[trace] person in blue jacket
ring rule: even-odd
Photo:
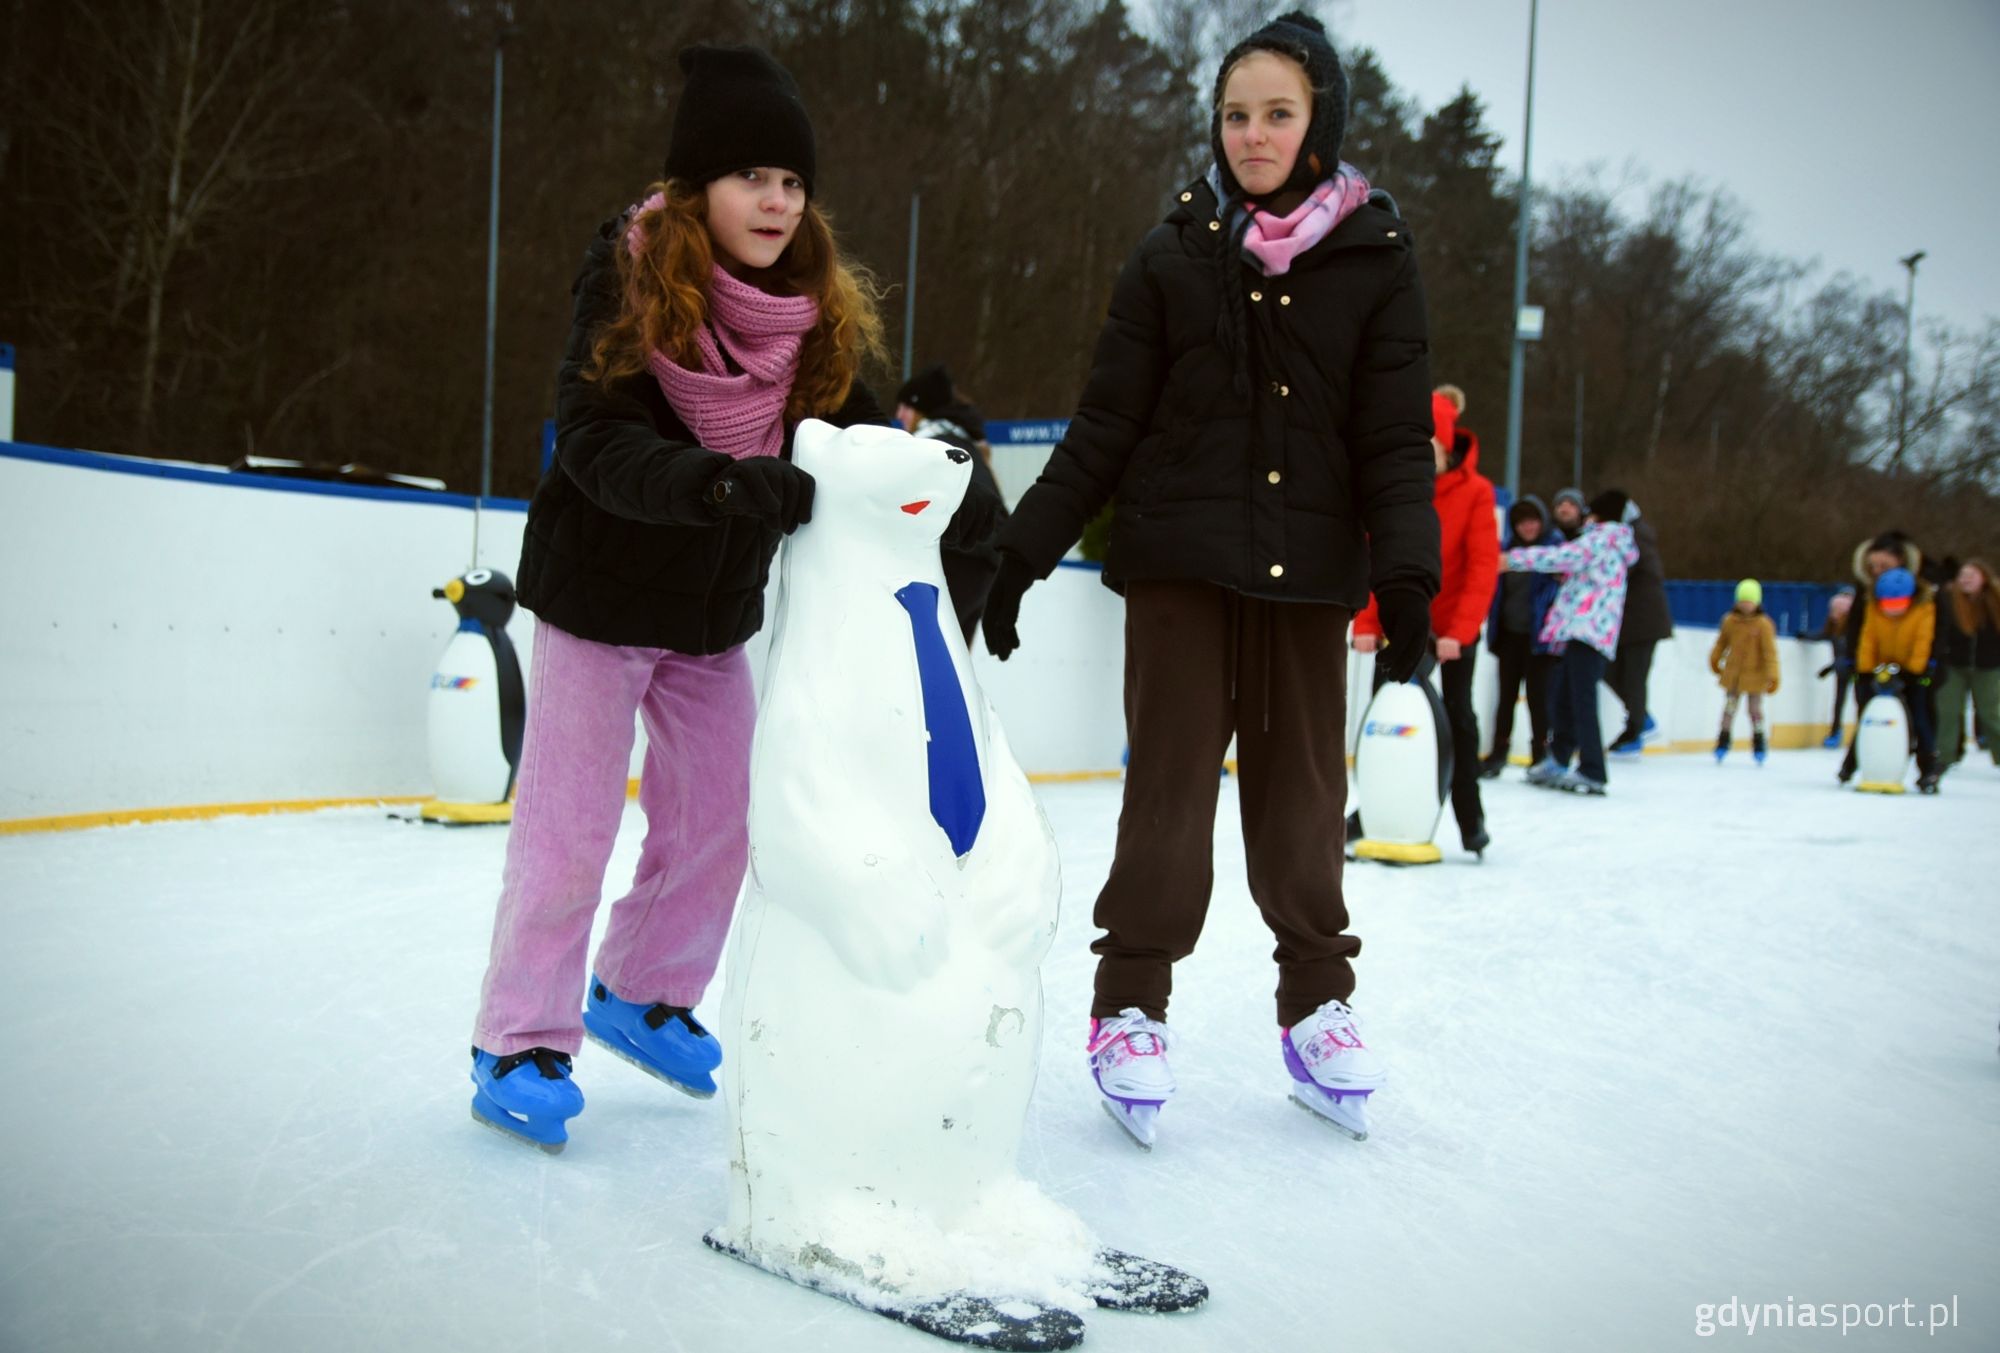
[[[1539,637],[1549,608],[1559,592],[1560,580],[1552,574],[1502,573],[1486,625],[1487,645],[1497,660],[1498,691],[1490,753],[1481,761],[1480,777],[1496,779],[1506,767],[1518,696],[1525,681],[1531,729],[1530,765],[1540,761],[1546,753],[1549,739],[1548,685],[1559,657]],[[1508,530],[1504,548],[1561,543],[1566,538],[1554,525],[1542,500],[1527,493],[1508,508]]]

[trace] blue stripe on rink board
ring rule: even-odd
[[[206,469],[193,466],[15,442],[0,442],[0,457],[108,472],[149,476],[218,486],[469,508],[477,501],[487,511],[527,511],[527,500],[493,497],[477,500],[471,495],[403,488],[304,480],[229,471],[221,467]]]

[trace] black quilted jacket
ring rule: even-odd
[[[1433,501],[1431,382],[1424,301],[1410,231],[1385,194],[1377,194],[1275,278],[1244,268],[1250,354],[1248,391],[1240,391],[1216,330],[1222,296],[1216,258],[1226,239],[1210,187],[1197,181],[1141,243],[1118,277],[1076,416],[1040,478],[1017,506],[998,544],[1044,577],[1108,500],[1117,500],[1103,579],[1117,591],[1130,579],[1204,580],[1259,597],[1363,606],[1372,587],[1405,581],[1434,596],[1439,584],[1440,532]]]
[[[608,644],[661,648],[697,655],[720,653],[744,642],[761,628],[768,569],[782,536],[748,517],[713,518],[701,499],[729,457],[700,447],[647,372],[607,386],[582,379],[596,328],[616,317],[620,303],[614,244],[624,236],[623,216],[602,224],[573,287],[574,317],[557,382],[557,453],[530,504],[517,580],[520,603],[543,620],[587,640]],[[980,539],[990,534],[999,501],[971,489],[946,538]],[[840,426],[889,422],[867,388],[857,381],[844,406],[825,420]],[[789,458],[793,428],[787,427],[783,454]]]

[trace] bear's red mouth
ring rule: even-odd
[[[920,513],[929,506],[930,500],[918,500],[901,506],[901,511],[911,515],[915,515]]]

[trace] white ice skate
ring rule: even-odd
[[[1167,1025],[1146,1017],[1139,1009],[1127,1007],[1114,1019],[1092,1019],[1088,1045],[1089,1063],[1106,1112],[1126,1130],[1140,1147],[1149,1151],[1155,1142],[1157,1117],[1162,1106],[1174,1094],[1176,1086],[1166,1058]]]
[[[1293,1081],[1292,1094],[1295,1102],[1359,1141],[1368,1138],[1366,1107],[1370,1095],[1383,1084],[1387,1074],[1379,1058],[1367,1047],[1359,1033],[1351,1009],[1338,999],[1328,1001],[1304,1020],[1280,1033],[1284,1059]]]

